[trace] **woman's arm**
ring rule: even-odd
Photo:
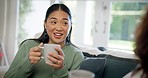
[[[27,77],[31,75],[32,67],[33,69],[33,64],[31,64],[28,58],[28,53],[30,48],[28,47],[28,43],[30,42],[27,41],[23,43],[19,49],[11,65],[9,69],[4,76],[4,78],[29,78]]]

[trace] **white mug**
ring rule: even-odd
[[[68,78],[94,78],[95,77],[94,73],[91,72],[86,70],[72,70],[74,71],[70,71],[68,76],[70,77]]]
[[[43,57],[41,57],[45,59],[45,62],[53,63],[47,58],[48,56],[49,51],[50,52],[54,52],[58,54],[58,53],[55,49],[56,47],[60,47],[60,45],[56,44],[44,44],[44,46],[43,47],[39,47],[43,49]]]

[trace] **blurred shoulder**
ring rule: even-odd
[[[75,46],[71,44],[66,44],[63,48],[63,50],[66,50],[76,52],[81,52],[81,50]]]
[[[34,39],[27,39],[23,41],[20,45],[20,47],[23,46],[35,46],[39,44],[39,41],[38,41]]]

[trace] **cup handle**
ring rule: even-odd
[[[38,48],[44,49],[44,47],[40,47]],[[43,55],[42,57],[41,55],[41,59],[44,59]]]

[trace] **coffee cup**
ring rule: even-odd
[[[61,48],[60,47],[60,45],[58,44],[44,44],[43,47],[39,47],[43,49],[43,56],[42,57],[45,61],[46,62],[53,63],[46,57],[48,57],[48,53],[51,52],[55,52],[57,54],[59,53],[54,49],[57,47]]]
[[[91,72],[86,70],[72,70],[74,71],[70,71],[68,76],[70,76],[67,78],[94,78],[95,77],[94,73]]]

